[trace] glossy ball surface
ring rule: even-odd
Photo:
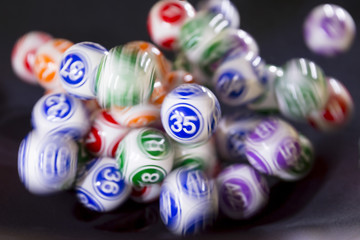
[[[67,49],[73,45],[73,43],[67,40],[63,39],[52,39],[37,49],[35,56],[34,66],[33,68],[34,74],[37,78],[39,83],[43,88],[47,90],[56,91],[62,88],[58,71],[59,71],[60,64],[62,55]]]
[[[151,9],[148,16],[147,25],[151,40],[158,46],[165,49],[170,50],[176,50],[178,47],[178,39],[182,25],[189,19],[195,16],[195,10],[191,4],[187,1],[169,0],[161,0],[156,3]]]
[[[160,215],[163,222],[168,229],[173,233],[177,235],[187,235],[199,233],[214,222],[218,212],[218,199],[216,187],[213,181],[209,180],[201,170],[196,170],[189,168],[178,168],[170,173],[163,183],[160,196]]]
[[[12,68],[15,74],[22,80],[28,83],[34,84],[38,83],[36,76],[34,74],[33,69],[35,58],[35,54],[37,49],[53,38],[50,35],[44,32],[35,31],[31,31],[20,37],[15,44],[13,48],[11,56],[11,60]]]
[[[180,143],[187,144],[194,144],[206,141],[211,137],[217,126],[221,116],[221,110],[217,99],[211,91],[205,87],[195,84],[183,84],[171,91],[166,97],[161,108],[161,118],[163,126],[166,132],[171,138]]]
[[[126,135],[130,130],[130,129],[118,123],[108,111],[104,110],[98,112],[94,120],[91,128],[89,132],[86,136],[84,142],[86,147],[89,152],[96,156],[109,157],[115,158],[117,149],[119,144]]]
[[[99,64],[102,57],[108,53],[106,49],[102,46],[96,43],[88,42],[82,42],[72,45],[62,56],[61,61],[59,69],[60,80],[63,88],[69,93],[74,96],[85,100],[92,99],[96,99],[95,90],[95,80],[97,68]]]
[[[262,176],[252,167],[246,164],[233,164],[223,170],[216,179],[219,196],[219,206],[221,211],[229,218],[238,220],[251,218],[264,208],[268,201],[269,197],[269,188],[266,179]]]
[[[270,175],[278,175],[279,172],[284,171],[292,167],[297,163],[301,153],[301,151],[298,132],[288,123],[278,118],[270,117],[262,120],[251,133],[248,134],[245,140],[246,156],[251,165],[260,172]]]
[[[52,93],[44,96],[38,100],[33,109],[32,114],[32,123],[33,127],[40,135],[57,134],[68,135],[76,139],[83,137],[90,130],[90,123],[87,111],[80,99],[76,98],[64,93]]]
[[[351,47],[356,33],[356,28],[354,20],[348,12],[343,8],[337,5],[331,4],[323,4],[314,8],[305,19],[303,30],[305,42],[309,49],[315,53],[328,57],[337,55],[346,51]]]
[[[174,157],[174,150],[170,139],[162,132],[153,128],[140,128],[131,130],[120,143],[116,154],[116,158],[119,164],[120,172],[124,175],[125,181],[132,185],[141,186],[160,183],[172,169]]]
[[[39,135],[36,131],[31,131],[23,140],[19,148],[18,157],[18,171],[21,181],[27,190],[33,194],[40,195],[46,195],[56,193],[70,188],[72,185],[75,179],[77,167],[77,159],[78,149],[76,143],[72,140],[59,135],[43,136]]]
[[[288,61],[282,68],[282,75],[278,76],[275,82],[275,90],[276,96],[279,106],[280,112],[287,117],[296,121],[304,121],[311,111],[321,109],[324,107],[328,99],[328,89],[326,80],[322,69],[313,62],[302,58],[298,59],[293,59]]]
[[[99,158],[93,160],[85,165],[80,171],[76,182],[75,189],[78,200],[83,206],[91,210],[99,212],[108,212],[113,210],[120,206],[124,202],[126,201],[129,196],[131,190],[130,186],[126,184],[122,175],[118,170],[118,166],[115,159],[111,158]]]

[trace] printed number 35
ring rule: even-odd
[[[177,111],[175,111],[175,114],[170,117],[170,121],[175,120],[173,119],[177,120],[171,125],[171,129],[172,131],[177,133],[183,131],[188,134],[192,134],[196,131],[196,127],[194,123],[190,121],[195,121],[198,119],[194,116],[185,116],[184,113]]]

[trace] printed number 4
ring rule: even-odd
[[[196,131],[196,127],[194,123],[190,121],[195,121],[198,119],[194,116],[185,116],[184,113],[180,112],[176,110],[174,115],[171,116],[170,121],[171,121],[175,119],[177,120],[171,126],[171,130],[177,133],[183,131],[188,134],[192,134]]]

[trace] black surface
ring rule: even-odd
[[[48,197],[40,197],[29,194],[19,181],[17,170],[17,151],[20,142],[30,129],[30,115],[33,104],[42,96],[43,90],[39,87],[28,85],[17,78],[11,70],[10,57],[12,47],[18,37],[31,30],[41,30],[49,33],[56,37],[66,38],[74,42],[87,41],[98,42],[108,48],[134,40],[149,40],[146,29],[146,19],[148,11],[155,1],[143,0],[107,0],[94,3],[90,1],[20,1],[14,0],[1,3],[0,10],[1,49],[0,54],[0,193],[0,239],[139,239],[150,238],[161,239],[174,238],[159,221],[157,204],[139,206],[129,202],[118,210],[108,214],[96,214],[88,212],[78,205],[72,192],[68,192]],[[350,124],[340,132],[332,134],[324,134],[316,131],[304,124],[296,124],[297,128],[313,141],[316,151],[316,162],[313,172],[305,179],[296,183],[278,183],[271,189],[270,202],[264,212],[252,220],[247,222],[219,221],[209,232],[198,236],[204,239],[360,239],[360,183],[358,163],[359,114],[356,110],[354,117]],[[327,75],[332,76],[342,81],[349,89],[357,107],[360,88],[359,72],[360,45],[357,37],[350,51],[337,57],[329,59],[314,55],[305,46],[302,36],[302,24],[305,17],[312,8],[323,1],[301,0],[241,0],[235,2],[241,14],[241,28],[252,34],[259,44],[262,57],[270,64],[281,65],[290,58],[303,57],[313,60],[321,66]],[[347,9],[355,19],[356,24],[360,27],[360,2],[355,0],[333,1]],[[195,5],[197,1],[189,1]]]

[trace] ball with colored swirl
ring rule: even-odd
[[[247,135],[245,142],[245,153],[248,160],[253,167],[259,171],[266,174],[275,176],[279,174],[279,172],[286,171],[290,168],[296,165],[300,157],[301,151],[298,132],[289,124],[279,118],[271,117],[267,118],[264,118],[255,128],[252,132]]]
[[[82,99],[87,100],[96,98],[95,91],[95,79],[97,68],[99,64],[102,57],[108,53],[106,49],[99,44],[90,42],[82,42],[74,45],[69,48],[62,56],[60,65],[59,70],[60,80],[63,87],[67,92],[76,97]]]
[[[191,4],[187,1],[169,0],[161,0],[156,3],[151,9],[148,16],[147,25],[149,34],[152,41],[158,46],[165,49],[170,50],[176,50],[178,47],[178,39],[182,25],[189,19],[195,16],[195,10]]]
[[[36,51],[33,69],[34,74],[37,78],[40,85],[46,90],[53,91],[57,91],[62,89],[59,73],[58,74],[62,55],[65,51],[73,45],[73,43],[67,40],[63,39],[52,39],[37,49],[39,50]]]
[[[40,135],[57,134],[67,135],[75,139],[80,139],[90,130],[90,123],[88,113],[84,105],[81,100],[65,93],[54,93],[52,94],[48,94],[39,99],[35,105],[32,112],[32,123],[33,127]]]
[[[160,215],[162,221],[169,231],[177,235],[192,235],[202,231],[213,224],[218,212],[218,197],[216,187],[213,181],[207,178],[204,172],[190,168],[182,167],[171,172],[167,177],[162,185],[160,197]]]
[[[219,206],[221,211],[229,218],[238,220],[251,218],[262,210],[268,202],[269,196],[269,188],[266,179],[257,171],[252,167],[246,164],[233,164],[223,170],[216,179],[219,196]]]
[[[131,185],[142,186],[160,183],[172,169],[174,157],[174,150],[170,139],[162,132],[153,128],[138,128],[130,131],[120,143],[117,150],[116,157],[119,167],[120,172],[124,175],[125,181]]]
[[[35,58],[35,56],[37,49],[53,38],[50,35],[44,32],[32,31],[25,34],[18,39],[13,48],[11,56],[11,60],[12,68],[15,74],[22,80],[28,83],[35,84],[39,81],[34,74],[33,69]]]
[[[117,46],[111,49],[108,54],[103,57],[98,67],[95,83],[95,92],[100,106],[104,108],[109,108],[113,106],[117,106],[121,107],[126,106],[130,106],[148,102],[152,93],[156,76],[156,61],[150,53],[146,50],[142,49],[142,45],[128,43],[122,46]]]
[[[305,19],[303,30],[305,42],[309,49],[315,53],[328,57],[337,55],[346,51],[350,48],[355,37],[356,31],[355,22],[347,10],[337,5],[333,4],[323,4],[314,8]]]
[[[166,133],[174,140],[180,143],[187,144],[193,144],[207,141],[213,134],[217,126],[221,116],[221,111],[219,103],[214,94],[207,88],[197,84],[182,84],[171,91],[166,97],[161,108],[161,120]]]
[[[100,158],[94,159],[86,164],[79,171],[75,186],[76,195],[79,202],[85,207],[93,211],[100,212],[108,212],[114,210],[127,200],[131,191],[131,187],[125,181],[122,173],[118,171],[118,166],[116,160],[112,158],[105,158]]]
[[[275,90],[276,98],[278,102],[280,111],[285,116],[296,121],[304,121],[311,111],[322,109],[325,105],[328,99],[328,89],[326,80],[323,72],[321,68],[313,62],[302,58],[289,60],[282,68],[282,74],[277,77],[275,81]]]
[[[18,171],[21,181],[27,190],[33,194],[40,195],[46,195],[60,192],[67,189],[71,188],[73,183],[74,183],[77,169],[77,160],[78,148],[75,142],[69,138],[65,138],[61,135],[55,135],[43,136],[32,130],[22,141],[18,153]]]

